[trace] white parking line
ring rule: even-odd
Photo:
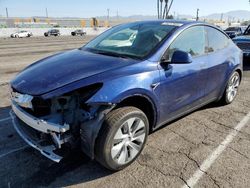
[[[0,119],[0,122],[2,122],[6,121],[11,120],[11,117],[6,118]]]
[[[26,145],[25,146],[18,148],[12,150],[6,153],[0,154],[0,158],[2,158],[8,155],[22,150],[29,147],[30,146]],[[7,121],[7,120],[11,120],[13,118],[9,117],[8,118],[0,119],[0,122]],[[8,112],[11,113],[11,112],[12,111]]]
[[[0,158],[2,158],[10,154],[14,153],[18,151],[25,150],[23,149],[30,147],[27,145],[24,146],[16,149],[14,149],[6,153],[0,155]]]
[[[212,152],[208,158],[204,161],[203,162],[200,167],[187,182],[187,185],[184,185],[183,188],[194,187],[200,179],[207,171],[215,161],[220,155],[227,147],[232,141],[238,133],[243,127],[247,125],[247,124],[250,119],[250,111],[241,121],[227,136],[221,144]]]

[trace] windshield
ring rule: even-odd
[[[105,32],[87,44],[82,49],[90,52],[113,56],[117,56],[135,58],[141,59],[150,54],[154,49],[158,47],[161,43],[168,35],[172,31],[177,28],[176,24],[170,23],[162,23],[158,22],[156,23],[133,23],[117,26]]]

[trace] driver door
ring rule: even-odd
[[[164,66],[159,66],[161,80],[160,85],[161,92],[160,97],[161,101],[160,118],[160,124],[171,120],[181,115],[197,106],[203,102],[204,93],[207,80],[207,75],[206,71],[208,58],[205,52],[206,41],[205,30],[203,26],[194,26],[183,31],[172,43],[165,53],[164,57],[168,59],[170,63]],[[188,64],[171,64],[171,60],[173,53],[177,50],[185,51],[192,55],[192,63]]]

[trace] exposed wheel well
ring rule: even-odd
[[[156,122],[156,112],[154,106],[154,105],[147,97],[141,96],[131,96],[121,101],[116,107],[117,108],[127,106],[132,106],[137,108],[144,112],[147,117],[149,122],[150,129],[152,132],[152,129]]]
[[[234,70],[239,73],[240,77],[240,82],[242,79],[242,71],[239,69]]]

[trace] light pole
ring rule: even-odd
[[[107,12],[107,19],[109,22],[109,15],[110,9],[108,7]]]
[[[160,14],[159,9],[159,0],[157,0],[157,10],[158,20],[159,18],[159,12]]]
[[[200,9],[198,8],[197,10],[196,21],[200,20],[199,19],[199,13]]]
[[[46,16],[48,19],[48,11],[46,6]]]
[[[9,17],[8,12],[8,8],[6,6],[6,17],[8,18]]]
[[[162,16],[162,8],[163,0],[160,0],[160,19],[164,18]]]

